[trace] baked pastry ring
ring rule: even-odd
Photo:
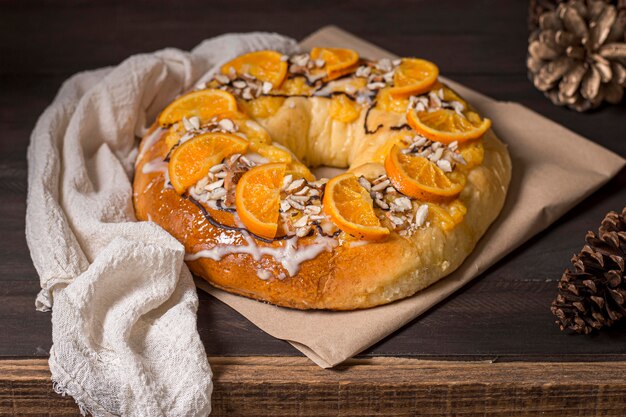
[[[312,52],[288,57],[271,50],[243,55],[225,65],[208,83],[174,101],[161,114],[140,145],[134,181],[134,205],[137,219],[155,221],[185,245],[187,263],[193,272],[217,287],[240,295],[291,308],[346,310],[372,307],[408,297],[454,271],[469,254],[503,206],[511,174],[511,162],[506,148],[490,128],[490,121],[479,116],[469,104],[437,79],[438,71],[434,64],[414,58],[372,61],[361,58],[352,50],[315,47]],[[327,180],[315,178],[308,168],[321,166],[347,168],[347,173]]]

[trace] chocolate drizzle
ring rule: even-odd
[[[383,124],[379,124],[374,130],[370,131],[368,128],[368,119],[371,111],[376,105],[376,101],[374,101],[368,108],[365,115],[364,120],[364,125],[363,123],[364,130],[366,134],[373,134],[375,133],[383,127]]]
[[[412,129],[411,126],[406,123],[403,124],[398,126],[391,126],[390,129],[391,130],[397,131],[405,129],[410,130]]]

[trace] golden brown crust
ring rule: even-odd
[[[281,267],[274,258],[264,255],[257,261],[249,254],[228,254],[218,261],[204,257],[187,263],[192,271],[215,286],[233,293],[287,307],[302,309],[320,309],[347,310],[372,307],[410,296],[454,271],[473,249],[479,239],[497,216],[503,206],[511,174],[511,162],[506,148],[490,130],[483,138],[484,162],[469,172],[466,186],[458,199],[468,208],[464,220],[447,233],[433,223],[421,228],[410,237],[402,237],[394,233],[386,241],[356,246],[341,245],[330,251],[322,251],[316,258],[303,262],[296,276],[281,279],[261,280],[257,274],[260,269],[269,271],[276,276],[281,272]],[[163,159],[168,150],[163,137],[146,150],[149,144],[144,137],[134,180],[134,201],[137,219],[155,221],[183,243],[187,252],[191,253],[225,244],[247,245],[241,231],[218,229],[209,223],[198,207],[172,190],[163,187],[165,176],[163,171],[143,168],[149,163]],[[258,242],[258,246],[276,246],[280,244]],[[300,244],[311,243],[312,238],[301,238]]]

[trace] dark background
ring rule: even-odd
[[[34,311],[34,300],[38,290],[38,277],[32,265],[24,237],[24,221],[27,184],[26,147],[35,122],[67,76],[80,71],[117,64],[130,55],[170,47],[190,49],[204,39],[227,32],[274,31],[300,39],[324,25],[335,24],[400,56],[419,56],[437,62],[443,75],[501,101],[516,101],[619,154],[626,155],[626,104],[602,108],[584,115],[554,106],[527,81],[525,66],[527,39],[527,2],[494,0],[462,1],[440,0],[408,1],[162,1],[15,1],[0,2],[0,207],[0,356],[46,356],[51,344],[50,314]],[[626,356],[626,323],[592,337],[568,336],[558,330],[548,309],[556,290],[556,283],[572,255],[582,247],[585,231],[596,228],[607,211],[620,209],[626,202],[626,170],[548,229],[493,266],[489,271],[432,310],[362,354],[426,358],[521,360],[623,360]],[[199,329],[209,355],[300,355],[289,344],[266,335],[228,307],[200,291]]]

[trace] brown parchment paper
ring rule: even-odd
[[[496,135],[508,145],[513,165],[512,180],[503,211],[459,269],[447,277],[410,298],[384,306],[352,312],[301,311],[273,306],[217,290],[204,281],[196,280],[197,285],[233,308],[270,335],[288,341],[321,367],[331,367],[360,352],[414,319],[480,274],[508,253],[545,228],[616,174],[626,164],[623,158],[516,103],[496,101],[447,79],[445,80],[483,114],[491,118]],[[368,58],[396,57],[391,54],[333,26],[323,28],[300,43],[306,49],[316,46],[331,46],[351,48]]]

